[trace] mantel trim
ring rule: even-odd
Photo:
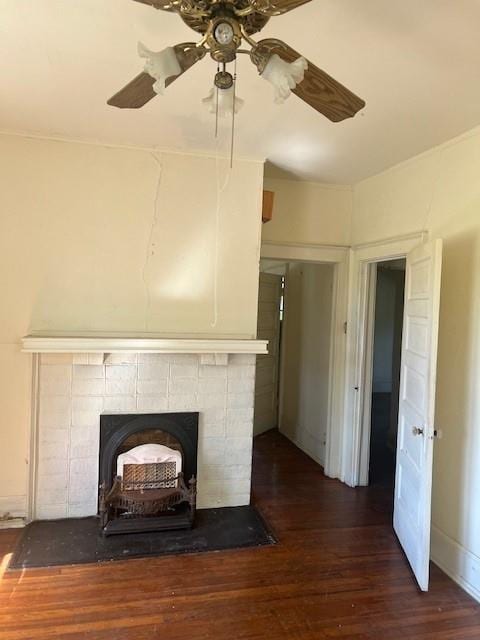
[[[124,352],[151,353],[221,354],[268,354],[268,341],[264,340],[234,339],[196,339],[136,338],[75,337],[53,337],[33,336],[29,335],[22,338],[22,351],[29,353],[120,353]]]

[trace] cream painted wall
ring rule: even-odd
[[[436,428],[443,430],[443,438],[435,442],[434,467],[432,555],[437,562],[476,596],[480,597],[480,285],[480,130],[477,129],[444,145],[357,185],[354,192],[353,243],[370,241],[427,229],[431,238],[442,237],[444,241],[436,404]]]
[[[312,244],[319,244],[350,245],[351,233],[352,191],[351,187],[338,185],[324,185],[315,183],[265,178],[265,189],[273,191],[275,194],[272,220],[263,225],[262,236],[262,241]]]
[[[280,430],[316,461],[325,465],[325,448],[328,414],[329,383],[333,282],[334,266],[323,264],[290,263],[286,277],[285,302],[285,320],[282,339],[282,350],[281,396],[280,403],[281,411]]]
[[[0,488],[0,511],[23,512],[26,489],[31,381],[30,356],[20,353],[20,337],[30,332],[64,333],[83,332],[180,334],[253,338],[256,333],[257,296],[263,163],[236,159],[230,172],[228,161],[194,155],[156,154],[147,151],[2,135],[0,139],[0,270],[3,275],[0,314]]]

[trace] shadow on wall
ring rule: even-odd
[[[436,441],[434,457],[433,510],[432,515],[433,525],[479,554],[478,526],[480,522],[480,509],[476,513],[474,506],[478,500],[478,493],[480,486],[480,435],[478,427],[480,416],[479,382],[475,372],[480,370],[480,341],[479,337],[480,311],[480,257],[478,236],[465,232],[448,238],[444,245],[439,335],[436,406],[436,428],[442,430],[443,438]]]

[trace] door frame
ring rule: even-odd
[[[334,426],[344,424],[345,395],[345,381],[347,346],[345,331],[348,310],[349,268],[351,253],[350,247],[339,245],[318,245],[283,243],[263,241],[260,254],[261,258],[273,259],[292,262],[302,262],[322,264],[330,264],[334,266],[333,285],[331,334],[329,395],[327,416],[326,442],[324,471],[327,476],[344,480],[342,470],[343,466],[343,429]]]
[[[352,247],[349,278],[348,325],[351,329],[347,334],[347,355],[343,445],[341,479],[351,487],[368,484],[368,455],[365,454],[369,445],[370,433],[370,424],[367,418],[371,408],[372,377],[373,369],[373,335],[375,292],[375,278],[377,263],[406,257],[409,252],[428,238],[428,232],[419,232]]]

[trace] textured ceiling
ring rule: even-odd
[[[316,0],[284,16],[271,19],[261,37],[276,36],[284,40],[367,101],[367,108],[353,119],[334,125],[293,96],[283,106],[273,104],[271,87],[261,79],[245,55],[238,61],[238,93],[246,102],[236,121],[236,153],[242,156],[267,159],[269,175],[338,183],[351,183],[382,170],[480,124],[480,2],[476,0]],[[0,0],[0,130],[112,143],[189,151],[225,151],[228,147],[228,127],[224,123],[219,141],[215,142],[213,118],[200,102],[211,86],[215,65],[208,57],[140,111],[119,110],[106,106],[106,100],[141,70],[142,63],[135,53],[138,39],[154,50],[197,37],[177,16],[128,0]]]

